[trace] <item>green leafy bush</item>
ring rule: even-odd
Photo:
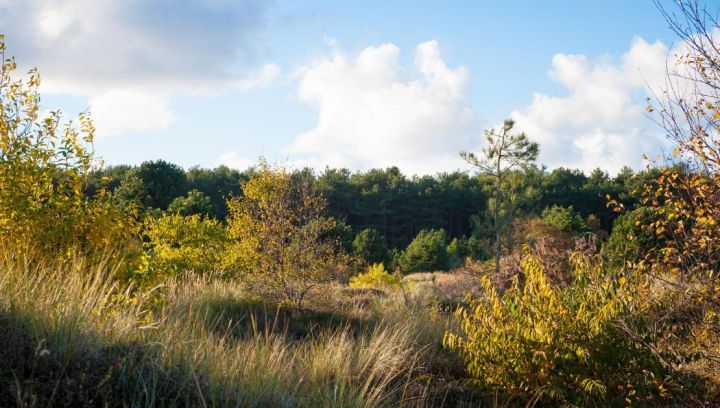
[[[406,272],[415,272],[445,270],[448,268],[448,255],[446,245],[446,236],[444,230],[438,229],[436,230],[422,230],[408,246],[398,259],[399,267]]]
[[[216,212],[213,204],[210,198],[203,193],[197,190],[192,190],[185,196],[176,198],[168,205],[168,212],[174,214],[178,214],[183,216],[187,216],[195,214],[206,216],[210,216]]]
[[[447,248],[449,267],[451,268],[455,268],[464,264],[467,258],[474,260],[481,260],[487,258],[487,252],[478,238],[474,235],[469,238],[464,236],[460,238],[455,238],[448,244]]]
[[[611,265],[624,266],[628,262],[633,263],[638,261],[644,257],[650,250],[658,245],[660,241],[649,226],[653,224],[657,217],[651,208],[645,207],[640,207],[632,211],[621,215],[614,221],[612,232],[603,246],[603,253],[608,261]]]
[[[586,223],[582,216],[574,210],[573,206],[565,207],[557,205],[554,205],[543,209],[541,216],[545,223],[566,232],[574,232],[576,233],[586,231],[588,228]]]
[[[388,250],[384,239],[376,229],[369,228],[362,231],[356,235],[352,243],[353,255],[364,261],[368,264],[381,263],[386,262],[388,255]]]

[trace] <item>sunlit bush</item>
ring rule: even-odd
[[[616,323],[634,309],[634,304],[646,288],[638,283],[608,272],[600,261],[578,255],[574,256],[574,280],[570,286],[555,286],[548,280],[541,262],[529,254],[522,260],[522,276],[516,277],[505,294],[499,294],[488,278],[483,280],[484,295],[470,300],[470,306],[458,308],[457,314],[461,321],[460,333],[446,333],[445,344],[460,354],[466,362],[468,372],[478,384],[494,388],[529,401],[562,402],[584,405],[596,403],[633,403],[655,398],[663,393],[662,379],[667,370],[656,355],[635,343],[617,327]]]
[[[655,235],[651,227],[657,218],[649,207],[640,207],[636,209],[621,215],[614,221],[612,231],[608,239],[603,246],[603,254],[610,264],[623,267],[626,266],[632,266],[642,259],[649,251],[660,246],[662,242]]]
[[[453,238],[447,247],[448,261],[449,268],[455,268],[463,265],[469,257],[470,260],[480,260],[488,258],[488,251],[484,246],[480,239],[473,235],[468,238],[464,236],[457,238]]]
[[[387,289],[399,288],[400,284],[400,281],[397,276],[386,271],[382,263],[377,263],[368,267],[367,271],[351,278],[349,285],[352,288],[389,288]]]
[[[312,180],[303,178],[294,181],[291,173],[280,167],[273,167],[262,161],[257,170],[243,186],[243,195],[228,201],[229,210],[228,229],[232,242],[225,264],[241,277],[250,290],[262,296],[301,306],[309,293],[321,284],[331,282],[344,272],[346,263],[341,242],[337,233],[335,220],[324,216],[326,203],[317,190]]]
[[[190,271],[201,273],[220,270],[229,240],[228,235],[223,225],[219,221],[198,215],[184,216],[175,214],[163,216],[157,219],[151,219],[147,222],[146,233],[155,267],[160,273],[166,272],[173,273]]]
[[[92,143],[95,131],[88,113],[80,114],[78,123],[64,122],[59,110],[42,115],[39,95],[40,75],[35,69],[31,70],[26,81],[15,77],[16,64],[13,58],[5,59],[5,39],[0,35],[0,54],[2,61],[0,72],[0,244],[14,248],[17,252],[34,259],[60,256],[66,258],[78,253],[106,251],[111,246],[126,246],[134,242],[132,238],[137,231],[133,219],[103,190],[97,192],[92,200],[84,194],[87,177],[93,165]]]

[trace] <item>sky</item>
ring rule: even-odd
[[[36,65],[42,74],[43,109],[61,109],[69,118],[88,108],[97,126],[96,153],[107,164],[138,164],[147,160],[164,159],[185,167],[226,165],[244,169],[261,157],[295,167],[345,167],[355,171],[396,165],[410,175],[469,169],[457,153],[483,149],[483,130],[499,126],[507,117],[516,121],[516,129],[540,144],[539,163],[554,168],[562,166],[589,171],[598,167],[615,174],[624,165],[639,169],[666,148],[663,135],[645,109],[647,96],[662,86],[666,61],[678,44],[652,0],[465,1],[443,2],[394,1],[116,0],[0,0],[0,33],[5,33],[9,54],[14,55],[22,71]]]

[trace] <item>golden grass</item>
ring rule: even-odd
[[[227,316],[210,313],[202,301],[221,297],[225,302],[242,301],[242,291],[230,283],[204,278],[174,280],[160,287],[141,291],[117,284],[112,278],[112,266],[103,261],[92,263],[85,259],[36,267],[5,252],[0,258],[0,342],[6,346],[0,353],[0,405],[37,406],[99,405],[118,406],[322,406],[333,407],[418,406],[428,403],[416,378],[421,366],[423,347],[418,345],[416,333],[411,323],[379,323],[359,332],[346,325],[312,331],[304,338],[297,339],[280,331],[260,330],[254,315]]]

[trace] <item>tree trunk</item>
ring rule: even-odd
[[[502,179],[501,166],[503,152],[502,149],[498,152],[496,167],[496,177],[497,175],[496,184],[495,199],[494,220],[496,236],[495,251],[495,276],[499,275],[500,271],[501,236],[501,230],[499,216],[499,212],[501,196]],[[501,144],[502,147],[504,144],[504,132],[503,134]]]
[[[500,194],[499,187],[500,189],[499,182],[496,188],[496,195],[494,213],[494,220],[496,236],[495,251],[495,274],[499,276],[500,270],[500,264],[501,242],[501,236],[499,220],[499,206]]]

